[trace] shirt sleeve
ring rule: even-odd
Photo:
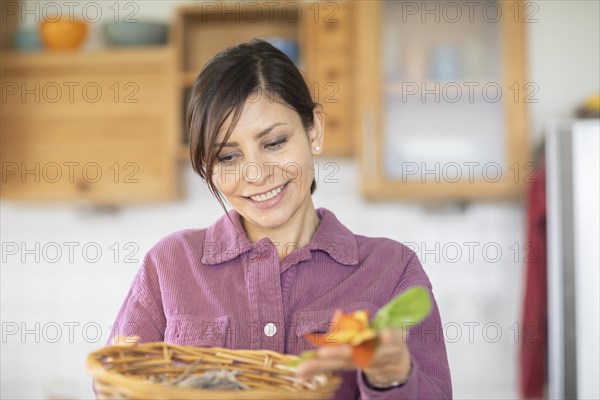
[[[111,346],[116,335],[127,336],[139,336],[139,343],[163,341],[166,324],[166,320],[162,305],[162,299],[156,266],[150,255],[146,255],[142,264],[132,283],[119,311],[110,336],[106,344]]]
[[[428,317],[421,323],[409,330],[407,343],[411,356],[411,371],[407,381],[399,387],[384,390],[372,388],[367,384],[365,375],[362,370],[357,370],[357,380],[361,400],[442,399],[452,399],[451,377],[447,357],[440,316],[437,304],[433,295],[431,284],[416,254],[412,254],[406,266],[394,291],[392,298],[411,287],[416,286],[421,286],[428,289],[432,302],[432,310]]]
[[[139,336],[139,343],[163,341],[166,324],[156,266],[149,253],[144,259],[120,308],[105,346],[113,345],[116,336]],[[93,388],[96,397],[98,392]]]

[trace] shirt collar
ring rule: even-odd
[[[357,265],[359,261],[358,246],[355,236],[351,231],[338,220],[334,213],[325,208],[318,208],[317,213],[321,222],[308,246],[309,250],[322,250],[329,254],[329,256],[339,263],[346,265]]]
[[[316,212],[321,221],[309,244],[298,250],[300,252],[298,261],[311,258],[311,251],[316,250],[324,251],[338,263],[346,265],[358,265],[359,259],[357,242],[353,233],[339,221],[333,213],[325,208],[318,208]],[[264,238],[254,244],[249,241],[241,224],[239,213],[232,208],[208,228],[204,244],[202,264],[214,265],[229,261],[248,251],[269,238]]]

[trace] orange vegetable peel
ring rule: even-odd
[[[364,310],[360,310],[349,314],[336,309],[327,333],[308,333],[304,335],[307,340],[319,347],[329,345],[331,346],[347,344],[351,346],[352,350],[352,358],[355,364],[360,368],[364,368],[368,366],[373,356],[377,342],[377,332],[369,327],[368,313]]]

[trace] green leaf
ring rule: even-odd
[[[395,328],[406,329],[411,326],[419,323],[429,315],[432,307],[431,301],[427,288],[416,286],[408,289],[397,296],[380,309],[378,311],[371,324],[372,328],[377,331],[386,328]]]
[[[295,367],[297,366],[304,361],[316,358],[317,352],[316,354],[316,350],[309,350],[303,352],[298,359],[295,359],[287,363],[286,366],[291,367]]]

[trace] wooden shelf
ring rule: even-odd
[[[101,63],[104,68],[108,65],[112,68],[117,68],[130,67],[139,68],[141,64],[148,62],[152,63],[159,61],[172,60],[174,49],[170,46],[156,46],[154,47],[102,48],[91,51],[53,52],[49,51],[29,52],[20,52],[8,51],[3,53],[1,59],[0,64],[3,69],[58,68],[62,68],[66,65],[73,67],[89,68]]]

